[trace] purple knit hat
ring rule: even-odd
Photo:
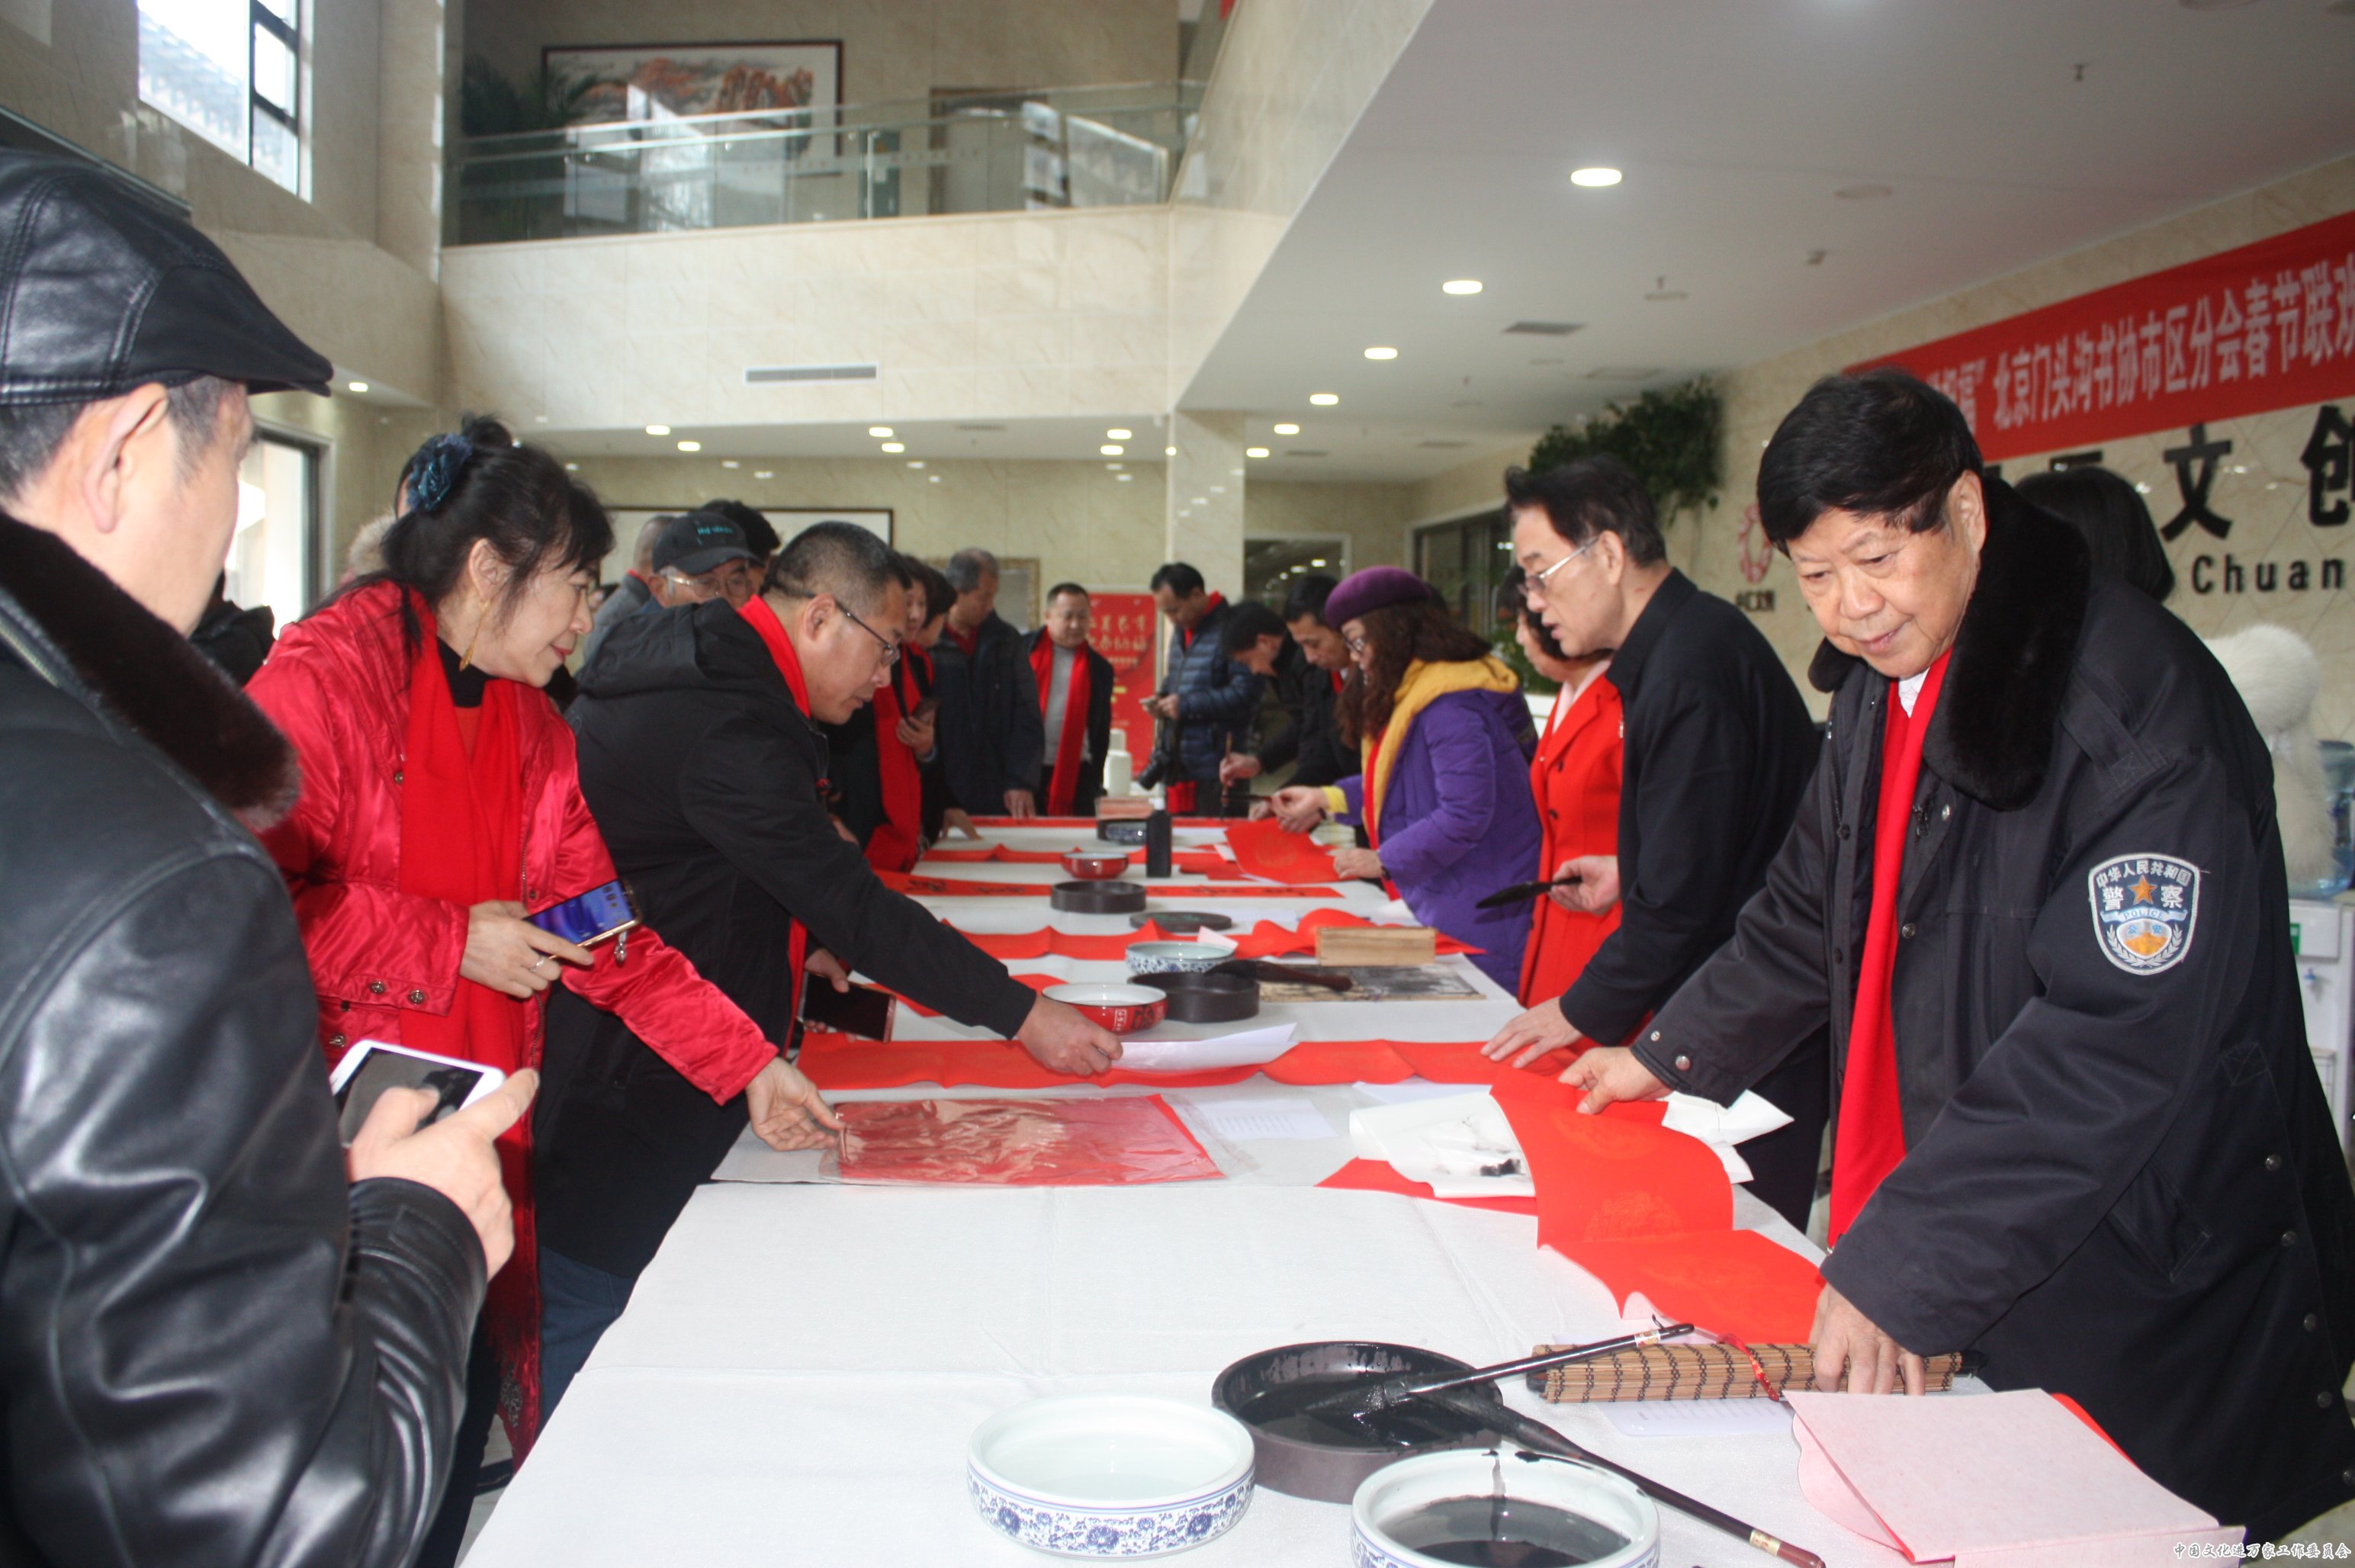
[[[1395,566],[1375,566],[1353,573],[1333,590],[1327,602],[1322,618],[1327,625],[1337,628],[1370,611],[1419,601],[1436,601],[1439,596],[1433,587],[1412,572]]]

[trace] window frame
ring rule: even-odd
[[[295,148],[295,182],[289,189],[297,196],[304,196],[305,149],[302,128],[304,100],[303,0],[293,0],[289,6],[296,19],[290,24],[263,0],[248,0],[248,113],[246,165],[271,178],[257,164],[252,116],[259,112],[282,126],[293,136]],[[257,53],[257,30],[265,30],[285,47],[293,62],[292,110],[282,109],[265,96],[260,89]]]

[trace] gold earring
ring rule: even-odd
[[[471,667],[471,656],[479,639],[480,633],[488,614],[489,607],[486,600],[482,600],[477,624],[466,647],[462,653],[460,670],[463,672]]]

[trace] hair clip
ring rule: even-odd
[[[476,451],[473,443],[461,434],[444,433],[431,438],[421,450],[410,485],[410,508],[420,511],[432,511],[444,505],[453,490],[462,469]]]

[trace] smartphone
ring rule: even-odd
[[[362,1040],[350,1048],[335,1068],[329,1086],[339,1110],[338,1124],[340,1138],[346,1146],[354,1139],[385,1090],[392,1088],[420,1088],[437,1093],[438,1103],[419,1125],[430,1125],[496,1091],[506,1082],[506,1074],[496,1068],[380,1041]]]
[[[897,997],[883,990],[854,984],[847,993],[838,993],[826,976],[814,974],[806,976],[800,1014],[805,1025],[876,1040],[889,1040]]]
[[[908,716],[912,721],[922,723],[933,718],[940,707],[938,697],[928,695],[921,699],[910,712]]]
[[[528,922],[577,945],[586,946],[613,936],[638,924],[640,920],[625,882],[618,880],[526,916]]]

